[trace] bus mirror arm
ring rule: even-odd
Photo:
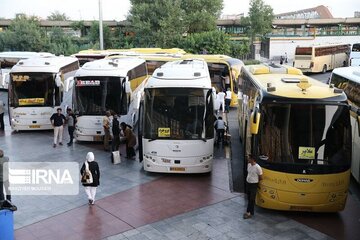
[[[67,92],[72,89],[74,80],[74,77],[70,77],[66,79],[65,82],[65,92]]]
[[[61,77],[60,74],[56,74],[55,81],[55,83],[57,87],[61,87],[62,85]]]

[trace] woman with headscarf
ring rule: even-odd
[[[126,158],[133,159],[135,159],[136,154],[134,148],[136,144],[136,137],[131,128],[131,127],[124,122],[121,122],[120,126],[123,132],[125,138],[126,146],[126,154],[127,154]]]
[[[93,181],[83,182],[82,183],[85,189],[86,195],[87,193],[89,205],[94,205],[96,192],[97,188],[100,184],[100,173],[98,164],[95,160],[95,158],[93,152],[88,152],[87,154],[85,163],[82,166],[81,170],[80,171],[82,177],[86,171],[90,171],[92,180]]]

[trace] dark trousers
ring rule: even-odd
[[[6,199],[10,201],[11,201],[11,197],[8,187],[9,184],[7,183],[6,185],[4,182],[0,181],[0,200],[4,200]],[[4,195],[4,187],[6,191],[6,195]]]
[[[74,142],[73,141],[74,136],[73,136],[75,128],[74,126],[68,126],[68,131],[70,138],[69,144],[70,142],[70,144]]]
[[[126,143],[126,150],[127,158],[131,158],[135,156],[136,156],[135,150],[134,147],[129,147]]]
[[[112,142],[112,151],[118,151],[119,149],[120,143],[120,139],[119,134],[115,134],[113,137]]]
[[[1,113],[0,116],[0,125],[1,125],[0,129],[3,130],[4,130],[5,127],[4,122],[4,113]]]
[[[230,102],[231,104],[231,99],[225,99],[225,111],[228,112],[229,112]]]
[[[221,140],[224,144],[224,136],[225,130],[223,129],[218,129],[216,130],[217,134],[217,141],[215,142],[220,143]]]
[[[248,212],[252,215],[254,215],[255,200],[257,191],[258,183],[247,183],[247,187],[248,201],[247,212]]]

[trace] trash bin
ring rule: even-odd
[[[13,215],[13,211],[6,209],[2,210],[0,210],[0,239],[3,240],[13,240],[14,238],[14,230]]]

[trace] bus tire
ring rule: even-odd
[[[327,71],[327,67],[328,66],[324,65],[322,71],[322,73],[326,73]]]

